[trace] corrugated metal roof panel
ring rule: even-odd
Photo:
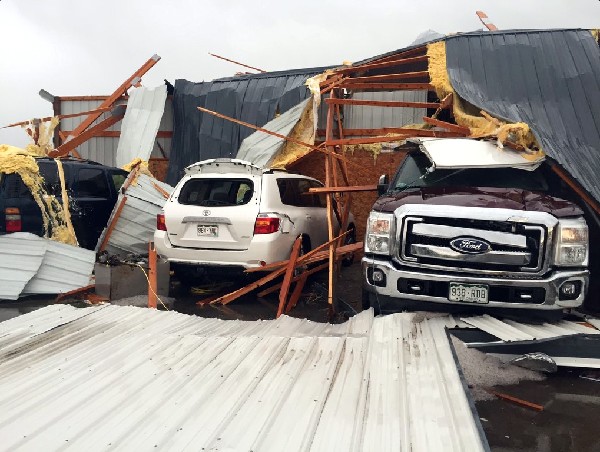
[[[47,248],[41,265],[37,273],[27,284],[22,293],[25,294],[53,294],[64,293],[82,287],[89,285],[95,261],[95,252],[83,248],[48,240],[46,242]]]
[[[556,323],[528,324],[518,322],[511,320],[502,320],[486,315],[475,317],[465,317],[461,319],[465,322],[474,326],[507,342],[520,341],[530,341],[538,339],[546,339],[572,335],[577,334],[600,334],[600,331],[585,326],[574,322],[564,320]]]
[[[279,320],[246,322],[199,318],[183,314],[128,307],[105,306],[94,310],[70,308],[80,317],[50,330],[52,316],[65,316],[69,308],[45,308],[13,321],[0,334],[33,327],[40,322],[40,333],[5,351],[0,347],[0,436],[6,449],[52,450],[65,447],[89,450],[189,449],[226,450],[380,450],[484,450],[487,446],[470,407],[452,355],[443,320],[433,319],[415,323],[412,313],[373,318],[372,311],[364,312],[353,321],[340,325],[326,325],[283,316]]]
[[[111,224],[123,198],[127,198],[110,236],[106,249],[111,254],[136,253],[145,255],[148,251],[148,243],[152,240],[156,225],[156,215],[160,213],[166,201],[165,197],[153,186],[156,185],[169,194],[174,188],[148,176],[141,174],[137,178],[137,182],[129,185],[124,193],[120,193],[106,228],[102,233],[98,241],[97,251],[105,236],[107,229]]]
[[[281,138],[259,131],[256,131],[245,139],[238,150],[236,158],[251,162],[260,167],[268,167],[268,165],[283,147],[285,140]],[[270,131],[275,132],[281,135],[288,136],[300,119],[308,104],[313,99],[307,99],[264,125],[264,128]]]
[[[262,126],[274,118],[276,112],[284,113],[311,95],[304,83],[308,78],[321,73],[328,68],[309,68],[295,70],[263,73],[215,80],[211,82],[194,83],[184,80],[176,80],[173,98],[174,130],[172,146],[173,152],[169,162],[168,182],[174,185],[181,177],[183,169],[193,163],[210,158],[235,157],[242,141],[253,133],[252,129],[198,111],[196,107],[201,106],[252,124],[258,126]]]
[[[116,167],[123,167],[138,157],[147,162],[154,147],[155,140],[164,111],[167,94],[167,88],[164,84],[154,88],[142,87],[130,90],[125,116],[121,122],[121,135],[119,139],[116,156]]]
[[[400,127],[411,124],[419,124],[423,122],[423,117],[427,115],[427,110],[423,108],[377,107],[347,105],[344,110],[344,128],[359,129],[370,129]],[[423,102],[427,102],[427,91],[393,91],[391,92],[357,92],[353,94],[352,99],[359,100],[390,101]]]
[[[0,300],[17,300],[19,296],[27,284],[35,275],[41,266],[47,247],[46,242],[33,234],[25,233],[12,233],[14,234],[0,235]]]
[[[451,83],[460,97],[495,116],[513,122],[525,122],[530,126],[545,153],[554,159],[570,173],[596,200],[600,200],[600,186],[598,179],[600,168],[600,49],[597,42],[588,30],[531,30],[476,33],[451,36],[446,38],[447,68]]]

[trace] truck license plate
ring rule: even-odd
[[[451,301],[475,303],[483,304],[488,303],[488,287],[484,285],[477,285],[453,283],[451,281],[448,298]]]
[[[198,236],[202,236],[217,237],[218,235],[218,226],[214,225],[207,226],[205,225],[198,225],[197,228],[197,234]]]

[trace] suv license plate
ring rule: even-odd
[[[474,303],[478,303],[483,304],[488,303],[488,287],[484,285],[477,285],[453,283],[451,281],[448,298],[451,301]]]
[[[214,225],[209,226],[203,225],[198,225],[197,228],[197,235],[200,236],[204,236],[217,237],[218,235],[218,226]]]

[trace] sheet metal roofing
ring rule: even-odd
[[[154,88],[141,87],[130,90],[126,111],[121,126],[121,132],[115,158],[115,166],[122,167],[128,164],[136,158],[146,161],[150,158],[165,108],[165,103],[167,96],[167,86],[164,84]]]
[[[256,131],[246,138],[242,143],[236,157],[241,160],[248,161],[260,167],[266,167],[281,150],[284,144],[284,139],[260,131]],[[292,131],[300,119],[311,99],[306,99],[279,116],[265,124],[264,128],[270,131],[286,136]]]
[[[181,178],[183,169],[190,164],[204,159],[224,157],[235,157],[242,141],[254,131],[251,129],[197,110],[198,105],[203,107],[257,126],[262,126],[274,118],[277,113],[283,113],[310,96],[304,84],[307,79],[326,70],[325,67],[263,73],[220,79],[209,82],[192,83],[186,80],[176,80],[173,95],[174,127],[172,143],[173,152],[170,159],[167,182],[173,185]]]
[[[455,35],[446,38],[447,68],[452,86],[461,98],[497,117],[513,122],[525,122],[529,125],[546,154],[558,162],[595,198],[600,201],[600,86],[600,49],[597,42],[588,30],[533,30],[529,31],[490,32]]]
[[[106,249],[111,254],[121,255],[131,253],[144,254],[148,253],[148,243],[153,240],[153,235],[156,228],[156,215],[161,212],[166,200],[165,196],[155,187],[157,186],[167,193],[171,194],[173,187],[143,174],[139,174],[135,183],[128,186],[124,193],[120,193],[106,228],[99,239],[97,249],[103,241],[107,230],[112,222],[122,200],[127,198],[109,238]]]
[[[0,299],[15,300],[19,298],[21,294],[49,294],[62,293],[88,285],[90,280],[95,259],[95,253],[86,249],[56,242],[42,238],[30,233],[19,232],[0,236]]]
[[[522,323],[507,319],[503,320],[486,315],[474,317],[463,317],[461,320],[482,330],[507,342],[520,341],[529,341],[554,338],[579,334],[600,334],[597,329],[591,328],[575,322],[565,320],[554,323],[532,324]]]
[[[178,313],[109,305],[90,308],[51,306],[0,324],[0,448],[6,450],[108,450],[226,450],[237,451],[354,450],[473,451],[489,449],[465,392],[442,319],[418,320],[410,313],[373,318],[372,311],[363,312],[342,325],[321,324],[283,316],[279,320],[249,322],[199,318]]]

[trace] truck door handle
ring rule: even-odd
[[[310,221],[312,219],[311,215],[306,215],[306,219]]]

